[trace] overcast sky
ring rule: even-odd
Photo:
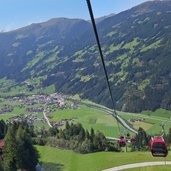
[[[73,18],[82,18],[88,20],[89,18],[88,10],[87,9],[86,0],[0,0],[0,31],[2,30],[6,31],[21,27],[28,25],[32,23],[42,22],[52,18],[62,17]],[[95,15],[96,18],[102,16],[107,15],[113,13],[118,13],[125,10],[144,2],[148,0],[91,0],[93,8]]]

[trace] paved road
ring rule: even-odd
[[[134,129],[129,126],[119,115],[114,115],[113,113],[109,111],[109,112],[112,116],[116,118],[116,120],[118,120],[125,128],[134,133],[137,134],[138,132]]]
[[[102,171],[118,171],[128,169],[135,168],[144,167],[151,166],[166,165],[164,164],[169,165],[171,165],[171,161],[166,161],[166,164],[165,161],[161,161],[159,162],[149,162],[137,163],[125,165],[120,166],[104,170]]]
[[[44,110],[43,114],[46,121],[50,128],[51,126],[52,128],[52,126],[49,120],[46,115],[46,112]]]
[[[109,140],[116,141],[121,140],[119,138],[111,137],[105,137]]]

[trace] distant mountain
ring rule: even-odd
[[[1,65],[0,70],[0,77],[6,77],[6,76],[10,79],[16,79],[22,80],[28,77],[29,72],[33,71],[36,67],[41,65],[41,61],[47,63],[43,61],[53,55],[53,59],[51,62],[55,61],[58,56],[62,57],[61,58],[72,55],[72,54],[88,45],[84,37],[86,32],[90,32],[91,26],[89,23],[83,20],[75,19],[57,18],[59,19],[52,19],[46,22],[37,24],[33,24],[29,26],[13,31],[5,33],[0,33],[0,55],[1,53],[0,61]],[[17,74],[16,76],[16,72],[22,72],[19,78]]]
[[[97,24],[110,17],[112,17],[117,14],[112,13],[112,14],[105,16],[94,19],[96,20],[96,24]],[[91,22],[91,21],[90,20],[90,22]]]
[[[18,86],[25,86],[25,82],[36,89],[55,85],[57,91],[69,94],[79,94],[81,97],[90,99],[96,102],[111,106],[111,102],[106,83],[91,24],[90,22],[78,19],[72,19],[61,18],[57,19],[53,19],[43,23],[35,24],[10,32],[4,33],[0,33],[0,84],[1,88],[8,87],[8,91]],[[98,20],[97,25],[107,68],[112,88],[113,96],[116,102],[116,108],[125,111],[138,112],[144,110],[153,110],[160,108],[171,109],[171,19],[171,1],[150,1],[115,15]],[[5,81],[10,82],[14,87],[10,88]]]

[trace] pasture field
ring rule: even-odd
[[[141,122],[130,122],[133,126],[135,128],[141,127],[145,129],[149,134],[156,134],[160,135],[162,131],[161,124],[164,124],[165,126],[165,132],[167,133],[169,129],[171,126],[171,118],[170,120],[171,115],[171,111],[168,111],[163,109],[159,109],[154,112],[148,111],[143,112],[138,114],[132,113],[118,112],[118,113],[120,116],[128,121],[131,119],[143,119],[143,121]]]
[[[102,132],[107,136],[118,136],[118,132],[119,132],[116,120],[110,115],[105,113],[105,112],[98,110],[100,109],[92,108],[88,108],[88,107],[83,105],[79,105],[78,109],[74,110],[73,109],[57,110],[56,111],[52,113],[52,119],[49,120],[52,121],[58,121],[64,119],[72,119],[74,122],[78,122],[82,124],[83,126],[84,127],[89,130],[92,128],[93,128]]]
[[[141,113],[149,116],[153,115],[151,116],[155,116],[169,118],[171,117],[171,111],[163,109],[159,108],[161,109],[157,109],[155,112],[149,111],[144,111]]]
[[[0,116],[0,120],[4,120],[5,121],[15,116],[18,116],[14,114],[1,114]]]
[[[163,158],[155,158],[151,156],[150,152],[126,152],[128,153],[123,152],[119,153],[115,152],[100,152],[88,154],[81,154],[68,150],[62,150],[55,148],[44,146],[36,146],[37,150],[39,151],[40,157],[40,161],[45,169],[47,171],[97,171],[101,171],[104,169],[106,169],[122,165],[135,163],[142,162],[157,161],[161,161],[165,162]],[[167,161],[171,160],[171,156],[170,153],[166,159]],[[167,166],[159,166],[159,170],[161,167],[161,169],[168,168]],[[142,170],[145,171],[147,170]],[[152,171],[154,170],[149,170]]]

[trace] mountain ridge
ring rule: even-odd
[[[171,64],[170,57],[171,33],[169,29],[171,25],[169,18],[171,17],[171,1],[149,1],[113,16],[106,18],[97,24],[99,35],[101,41],[106,64],[111,86],[117,109],[125,111],[138,112],[144,110],[154,110],[161,107],[167,109],[171,109],[171,97],[169,92],[171,92],[171,72],[170,68]],[[91,24],[87,21],[79,19],[72,19],[60,18],[37,24],[16,31],[0,34],[0,42],[0,62],[2,65],[0,69],[0,78],[5,79],[14,80],[21,85],[25,82],[29,82],[34,88],[47,87],[55,84],[56,90],[69,94],[78,94],[83,98],[87,98],[110,107],[111,104],[105,79]],[[39,80],[39,84],[35,83],[36,78]]]

